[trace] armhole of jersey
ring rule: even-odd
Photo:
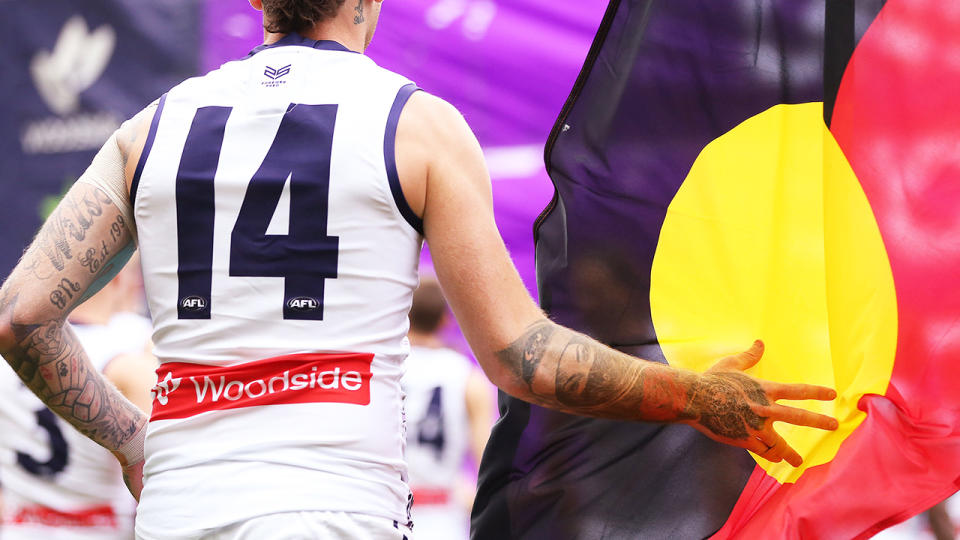
[[[159,122],[164,106],[167,94],[164,94],[160,99],[156,110],[152,119],[150,127],[133,177],[131,183],[129,196],[131,205],[134,205],[137,191],[142,173],[150,151],[154,142]]]
[[[388,116],[384,140],[384,156],[389,185],[396,205],[400,213],[408,223],[412,227],[423,236],[423,220],[415,214],[408,204],[403,194],[398,174],[396,163],[395,145],[396,133],[400,115],[407,101],[414,92],[420,90],[415,84],[411,83],[404,86],[399,90]]]

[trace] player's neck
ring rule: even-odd
[[[363,53],[366,45],[366,24],[356,25],[351,20],[341,16],[317,24],[310,29],[299,33],[307,38],[319,41],[335,41],[355,52]],[[275,33],[264,30],[264,44],[272,44],[279,40],[287,34]]]
[[[436,348],[442,348],[446,346],[441,339],[435,334],[427,333],[423,333],[411,330],[408,335],[411,345],[415,347]]]

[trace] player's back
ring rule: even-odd
[[[409,468],[410,484],[414,494],[413,517],[418,538],[451,540],[468,537],[469,510],[461,490],[465,487],[464,466],[470,433],[469,420],[466,405],[466,387],[473,368],[469,360],[455,351],[446,348],[414,347],[411,351],[403,381],[406,398],[405,405],[408,423],[408,442],[406,454]]]
[[[297,510],[347,511],[405,520],[409,491],[404,482],[400,378],[406,351],[407,313],[416,279],[420,245],[419,221],[403,200],[396,172],[393,143],[399,112],[415,86],[334,42],[317,42],[292,34],[275,44],[200,78],[185,81],[161,99],[131,188],[148,300],[155,325],[155,352],[163,364],[146,443],[145,488],[137,529],[148,536],[219,526],[258,515]],[[187,502],[179,495],[189,485],[193,495]]]
[[[55,540],[129,538],[132,534],[134,502],[122,482],[119,465],[113,455],[58,418],[30,391],[10,369],[3,367],[0,371],[0,470],[4,491],[2,538],[8,540],[41,538]],[[111,326],[97,325],[75,325],[74,330],[95,367],[101,371],[113,357],[126,351],[116,343]]]

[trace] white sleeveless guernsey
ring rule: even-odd
[[[119,464],[112,454],[77,431],[47,408],[19,379],[7,366],[0,367],[0,478],[3,488],[3,511],[0,535],[4,540],[34,539],[67,540],[94,539],[129,539],[133,531],[134,500],[122,482]],[[143,347],[147,336],[135,347],[125,347],[116,340],[116,331],[111,326],[91,325],[75,325],[74,330],[95,368],[101,371],[117,355]]]
[[[466,385],[473,368],[468,359],[455,351],[443,348],[412,347],[402,384],[406,394],[406,408],[408,427],[408,440],[406,454],[409,470],[409,481],[414,495],[412,512],[417,540],[448,540],[467,539],[469,530],[469,512],[463,501],[459,499],[457,489],[464,480],[464,461],[468,450],[469,422],[466,406]]]
[[[409,518],[400,378],[409,347],[406,337],[412,292],[417,285],[421,222],[404,201],[395,166],[394,141],[399,113],[416,86],[335,42],[311,41],[292,33],[273,46],[256,48],[249,57],[178,85],[160,100],[131,189],[148,301],[154,320],[155,353],[162,362],[146,441],[145,486],[138,511],[137,533],[144,538],[184,536],[267,514],[298,511],[340,511],[371,515],[406,523]]]

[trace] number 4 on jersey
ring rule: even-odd
[[[291,105],[282,119],[277,134],[260,167],[249,182],[230,240],[229,276],[284,278],[283,318],[299,320],[323,320],[324,280],[337,278],[339,238],[327,235],[330,160],[337,105]],[[233,109],[226,107],[205,107],[198,109],[186,141],[177,178],[176,195],[178,220],[179,288],[178,314],[181,319],[210,319],[214,209],[214,179],[227,121]],[[287,181],[290,185],[290,205],[288,235],[266,234]]]

